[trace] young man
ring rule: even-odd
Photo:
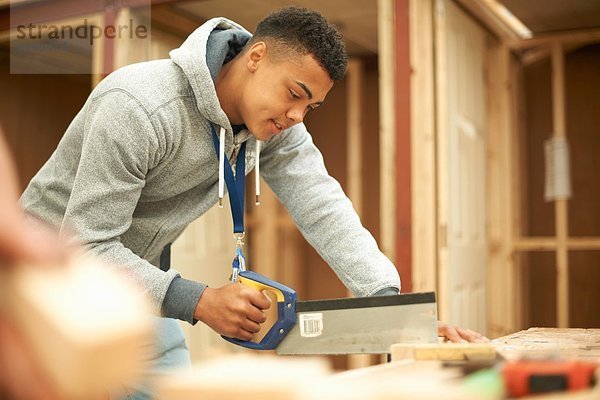
[[[216,289],[182,278],[175,269],[159,268],[162,249],[174,241],[189,224],[217,203],[222,176],[215,148],[224,145],[224,153],[233,164],[246,143],[245,174],[258,163],[256,147],[260,144],[261,175],[286,206],[301,231],[356,296],[399,293],[400,281],[394,265],[380,252],[372,236],[364,228],[338,183],[328,175],[320,154],[302,122],[307,113],[321,106],[334,82],[344,76],[347,60],[341,36],[319,13],[293,7],[274,12],[260,23],[253,38],[242,26],[221,17],[210,20],[195,31],[181,47],[171,52],[171,59],[131,65],[113,73],[96,88],[67,131],[54,154],[29,185],[21,199],[28,212],[64,229],[72,230],[93,251],[125,270],[146,287],[163,318],[156,368],[189,363],[183,337],[175,318],[194,324],[200,320],[218,333],[249,341],[265,319],[263,311],[271,305],[264,295],[243,285],[229,284]],[[452,340],[479,340],[481,336],[469,331],[441,328]],[[203,265],[198,268],[229,268],[224,265]]]

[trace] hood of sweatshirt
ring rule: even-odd
[[[238,144],[248,138],[249,134],[247,130],[234,137],[234,132],[226,114],[222,109],[217,95],[214,83],[219,72],[224,64],[232,60],[244,47],[252,34],[238,24],[225,18],[219,17],[210,20],[193,32],[179,48],[170,52],[171,60],[181,68],[190,83],[199,111],[205,118],[220,128],[218,133],[219,145],[219,205],[224,195],[224,187],[225,149],[234,144]],[[258,177],[259,166],[260,144],[258,140],[255,149],[256,168]],[[260,182],[257,178],[255,182],[257,195],[260,194]]]
[[[224,18],[213,18],[193,32],[180,47],[170,52],[170,57],[182,70],[189,81],[199,109],[203,116],[215,124],[226,129],[228,138],[233,134],[230,122],[221,107],[215,90],[214,81],[223,64],[233,58],[244,46],[252,35],[241,26],[234,22]]]

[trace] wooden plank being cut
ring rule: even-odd
[[[492,360],[496,358],[496,351],[494,346],[489,343],[452,343],[430,344],[402,344],[393,344],[390,349],[391,355],[391,361],[397,361],[406,359],[423,360],[458,361],[467,360]]]

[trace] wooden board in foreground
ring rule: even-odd
[[[38,365],[40,370],[66,399],[88,399],[99,393],[106,393],[135,378],[149,350],[153,332],[148,304],[141,292],[128,282],[123,281],[107,266],[88,259],[79,259],[68,267],[38,267],[0,268],[0,312],[7,316],[24,338],[24,344],[30,348],[33,360]]]

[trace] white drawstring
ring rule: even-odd
[[[221,209],[223,207],[224,187],[224,173],[225,151],[225,129],[222,127],[220,127],[219,148],[219,174],[218,193],[219,199],[218,204]]]
[[[260,153],[261,141],[257,140],[256,139],[255,156],[255,190],[256,194],[255,205],[259,205],[260,203],[259,197],[260,195]]]

